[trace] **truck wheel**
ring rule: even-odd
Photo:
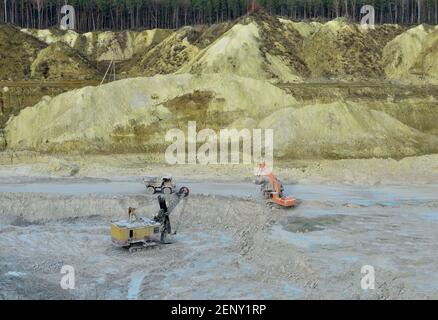
[[[172,192],[172,189],[168,187],[164,187],[166,188],[163,188],[163,193],[168,195],[169,194],[173,193]]]
[[[156,191],[154,187],[150,186],[148,187],[147,188],[147,193],[152,195],[155,194]]]
[[[186,197],[188,196],[190,192],[188,188],[184,186],[180,188],[179,193],[180,196]]]

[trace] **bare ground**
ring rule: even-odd
[[[195,173],[194,168],[185,167],[176,174],[191,180],[193,191],[182,217],[179,209],[172,216],[173,228],[179,227],[172,244],[149,251],[131,254],[110,244],[109,221],[123,217],[128,206],[138,207],[141,215],[152,217],[159,207],[154,197],[144,195],[140,181],[138,189],[128,189],[137,184],[139,167],[132,158],[120,172],[116,170],[118,158],[110,168],[104,164],[83,166],[71,177],[65,177],[71,168],[72,159],[48,162],[38,165],[15,164],[1,167],[0,199],[0,289],[0,298],[43,299],[311,299],[438,299],[438,250],[436,245],[438,238],[438,186],[424,174],[425,180],[419,172],[435,165],[430,156],[411,160],[409,175],[417,174],[417,178],[403,183],[390,177],[404,166],[397,162],[398,168],[387,166],[377,160],[369,160],[370,167],[347,161],[337,162],[330,167],[322,162],[322,173],[335,172],[338,166],[344,173],[322,175],[313,180],[308,177],[318,177],[314,168],[307,177],[296,176],[297,168],[280,168],[281,173],[293,181],[307,181],[307,184],[288,185],[286,190],[304,201],[298,208],[291,210],[268,209],[257,195],[257,187],[245,181],[244,174],[251,172],[250,167],[239,173],[238,167],[229,168],[233,176],[227,178],[225,169],[201,169]],[[60,289],[61,267],[66,264],[74,266],[76,274],[76,290],[67,291]],[[360,284],[363,265],[373,265],[376,273],[376,290],[362,290]],[[149,164],[139,172],[149,174],[158,169],[177,169]],[[360,168],[371,175],[363,178],[351,168]],[[352,181],[360,181],[352,186],[345,177],[348,171]],[[375,181],[379,172],[379,181],[393,181],[382,185]],[[53,177],[44,172],[45,168],[52,168]],[[53,170],[53,163],[59,164],[59,171]],[[214,184],[205,180],[228,181]],[[120,193],[111,192],[120,184]],[[101,189],[90,193],[89,187]],[[237,196],[230,196],[235,188]],[[200,179],[205,171],[206,179]],[[383,176],[385,166],[388,174]]]
[[[0,178],[4,181],[21,181],[52,178],[86,178],[120,180],[134,180],[145,175],[158,175],[164,173],[171,173],[177,180],[210,181],[252,182],[256,165],[193,165],[189,164],[172,166],[166,165],[163,154],[148,154],[74,155],[62,155],[44,154],[32,152],[6,152],[0,152]],[[436,183],[438,179],[438,154],[409,157],[401,159],[356,159],[334,160],[305,160],[275,161],[274,170],[286,183],[313,184],[384,185],[390,184],[403,185]]]

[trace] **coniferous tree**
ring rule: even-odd
[[[380,23],[417,24],[421,23],[438,24],[438,0],[2,0],[0,4],[0,23],[12,23],[21,27],[32,28],[49,28],[58,26],[61,18],[60,9],[66,3],[75,7],[77,31],[81,32],[110,29],[115,30],[161,28],[178,28],[184,25],[209,24],[233,20],[252,11],[257,7],[262,7],[266,12],[299,20],[315,19],[325,21],[338,17],[346,17],[356,22],[360,21],[360,8],[364,5],[374,5],[376,12],[376,22]]]

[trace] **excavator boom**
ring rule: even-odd
[[[265,163],[261,163],[257,174],[258,180],[258,184],[263,184],[263,176],[267,176],[267,177],[272,188],[267,190],[263,190],[265,194],[269,193],[270,202],[271,202],[285,208],[288,208],[296,206],[298,202],[295,198],[291,197],[287,197],[283,196],[283,187],[280,181],[274,174],[271,170],[268,174],[267,172]]]

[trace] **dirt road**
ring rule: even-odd
[[[186,182],[192,192],[184,214],[177,209],[172,216],[174,226],[181,223],[173,244],[150,251],[133,254],[111,246],[108,227],[111,219],[123,217],[128,206],[137,206],[142,215],[152,216],[158,207],[155,197],[144,195],[144,187],[137,181],[116,181],[59,179],[21,183],[0,183],[0,190],[0,289],[0,298],[7,299],[11,298],[160,299],[258,298],[279,299],[338,298],[377,299],[438,298],[438,210],[438,185],[405,186],[288,185],[285,190],[304,201],[299,207],[290,211],[268,209],[258,195],[258,187],[250,184],[236,183],[214,183]],[[75,267],[76,289],[68,291],[60,289],[61,268],[64,264]],[[374,290],[362,290],[361,285],[361,267],[368,264],[375,268],[376,282]]]
[[[421,202],[437,200],[438,184],[402,186],[393,185],[389,186],[365,186],[309,184],[303,185],[284,185],[286,194],[292,194],[304,201],[313,200],[324,202],[339,202],[344,203],[349,202],[361,205],[370,205],[374,203],[395,205],[405,203],[415,204]],[[140,179],[136,181],[114,181],[91,179],[64,180],[60,179],[56,179],[49,181],[38,181],[19,183],[0,183],[0,193],[41,193],[71,195],[98,194],[125,195],[140,195],[145,194],[145,188]],[[186,186],[190,189],[192,194],[201,195],[209,195],[244,198],[259,198],[259,187],[246,183],[223,182],[211,183],[181,181],[178,186]]]

